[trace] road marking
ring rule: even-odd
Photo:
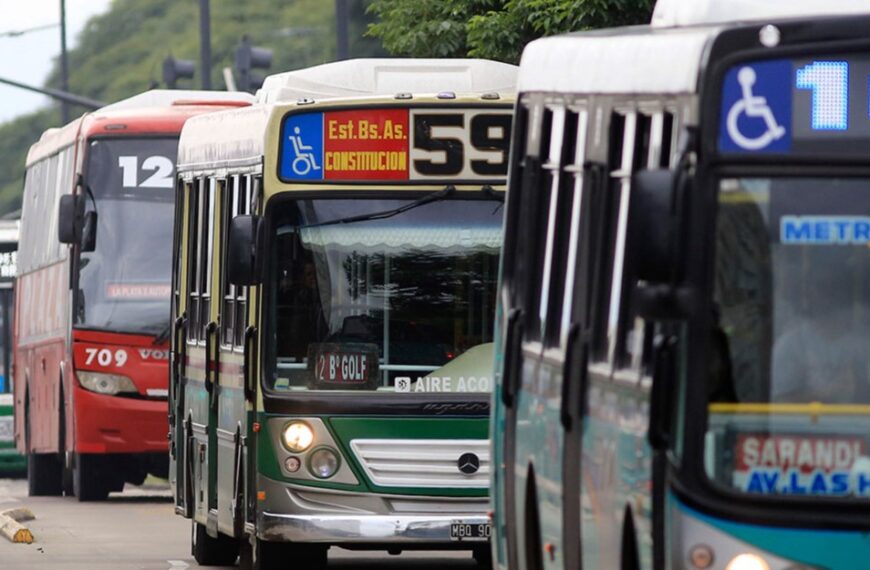
[[[170,569],[179,569],[188,568],[189,564],[183,561],[177,560],[170,560],[166,561],[170,564]]]

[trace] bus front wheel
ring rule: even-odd
[[[239,541],[218,532],[218,538],[210,537],[205,526],[193,521],[191,544],[192,555],[200,566],[230,566],[234,565],[239,555]]]
[[[275,570],[285,568],[288,560],[292,560],[295,567],[307,570],[324,570],[327,565],[327,546],[272,542],[263,541],[257,538],[251,538],[251,544],[244,544],[240,565],[243,570]]]
[[[106,471],[111,468],[103,455],[75,454],[73,460],[73,493],[80,502],[93,501],[102,501],[108,498],[110,490],[107,479],[111,474]]]

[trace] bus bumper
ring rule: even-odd
[[[164,400],[149,400],[97,394],[78,387],[75,394],[76,442],[76,451],[80,453],[104,454],[109,453],[164,453],[168,451],[168,403]]]
[[[267,541],[329,544],[363,549],[395,546],[403,549],[436,550],[468,550],[488,545],[490,530],[488,514],[489,505],[487,497],[454,497],[390,495],[367,492],[346,491],[289,484],[260,476],[257,484],[262,496],[257,516],[257,537]]]
[[[402,515],[398,516],[382,515],[288,515],[260,512],[258,524],[261,538],[268,541],[286,541],[291,542],[360,545],[386,545],[403,544],[461,549],[465,547],[470,548],[476,544],[485,544],[489,539],[485,537],[471,539],[451,540],[451,529],[454,524],[477,525],[489,525],[489,520],[486,516],[474,515],[456,515],[452,516],[434,515]]]

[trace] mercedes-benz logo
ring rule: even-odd
[[[475,453],[465,453],[459,457],[457,463],[458,469],[463,473],[467,475],[471,475],[477,472],[480,467],[480,459]]]

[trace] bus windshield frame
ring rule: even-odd
[[[85,212],[97,212],[97,228],[94,252],[85,252],[79,247],[74,261],[75,295],[73,295],[73,329],[150,336],[157,336],[169,325],[172,233],[175,204],[175,157],[179,135],[166,133],[89,138],[87,158],[84,173],[86,200]],[[109,253],[106,244],[111,242],[115,251],[107,263],[100,263],[101,258]],[[94,274],[87,267],[93,263],[104,266],[102,274]],[[100,316],[92,317],[87,312],[99,307]],[[168,240],[166,247],[155,246],[156,240]],[[161,252],[163,259],[155,259],[155,252]],[[163,309],[164,316],[151,318]],[[117,161],[114,170],[107,161]],[[163,145],[160,153],[154,150],[157,145]],[[124,264],[117,263],[120,256],[126,260]],[[165,223],[157,223],[156,217],[161,217]],[[147,207],[152,213],[142,214]],[[148,317],[148,322],[142,324],[143,317]]]
[[[411,376],[411,383],[406,393],[360,386],[345,388],[337,386],[314,387],[299,389],[276,389],[272,380],[278,374],[278,320],[273,311],[281,293],[278,286],[278,215],[295,202],[311,204],[333,202],[340,213],[337,218],[345,218],[347,214],[377,214],[421,201],[420,205],[412,207],[386,219],[352,221],[348,223],[330,224],[335,219],[307,220],[296,228],[305,231],[305,225],[316,232],[321,228],[333,233],[373,224],[387,227],[403,220],[402,216],[412,213],[417,220],[425,216],[427,207],[442,211],[443,204],[451,205],[474,202],[498,218],[497,246],[491,247],[490,303],[494,308],[503,223],[503,194],[489,190],[461,190],[453,191],[431,201],[419,200],[434,194],[431,189],[398,189],[394,190],[347,188],[328,191],[288,193],[270,200],[266,210],[266,268],[264,272],[263,303],[266,326],[262,338],[277,339],[264,348],[264,373],[261,381],[264,397],[279,400],[296,399],[328,401],[332,403],[359,401],[373,402],[383,400],[398,404],[402,402],[475,402],[483,406],[489,400],[492,378],[488,378],[489,388],[482,390],[439,390],[429,389],[431,380],[427,378],[424,385],[420,383],[428,371],[450,363],[438,361],[425,370],[419,366],[414,366],[415,370],[402,374]],[[468,349],[479,347],[484,350],[477,353],[469,350],[470,360],[486,361],[487,369],[491,367],[492,323],[488,322],[483,345],[464,347]],[[383,338],[354,347],[370,353],[368,361],[378,368],[383,356]],[[322,268],[309,260],[304,265],[311,265],[315,273],[322,279]],[[460,362],[462,354],[457,353],[453,365]],[[372,202],[369,207],[358,208],[368,200]],[[344,342],[339,340],[333,348],[339,348]],[[314,343],[329,348],[331,343]],[[367,320],[366,315],[360,315],[360,321]],[[378,370],[378,375],[382,376],[386,371]],[[300,255],[311,255],[307,250]],[[470,364],[475,371],[480,367]],[[467,411],[480,411],[479,407]],[[486,255],[478,251],[475,255]]]
[[[826,252],[810,248],[839,248],[826,263],[837,265],[843,248],[854,247],[839,239],[823,244],[808,242],[780,243],[780,237],[796,235],[787,223],[820,217],[860,217],[862,210],[852,202],[832,204],[833,198],[804,200],[772,205],[770,188],[778,185],[779,201],[788,184],[810,195],[813,184],[836,197],[870,182],[870,169],[857,167],[796,168],[783,165],[765,167],[724,165],[711,172],[708,179],[717,199],[711,250],[710,320],[698,316],[699,322],[708,322],[713,333],[708,337],[706,360],[695,369],[707,387],[694,391],[704,408],[703,423],[690,415],[683,420],[690,439],[698,439],[686,449],[698,449],[696,459],[687,458],[686,466],[699,472],[711,492],[742,502],[775,505],[813,505],[816,510],[867,504],[868,493],[860,495],[844,491],[845,480],[858,475],[837,473],[835,465],[813,467],[807,452],[821,458],[838,444],[857,450],[856,428],[842,433],[835,431],[843,419],[856,418],[861,412],[870,417],[870,397],[864,407],[852,401],[824,401],[820,398],[773,390],[774,362],[783,363],[781,345],[795,334],[795,325],[812,308],[805,291],[811,285],[787,279],[786,271],[826,257]],[[740,241],[739,224],[746,224],[748,210],[758,226],[754,232],[768,241],[757,247],[768,249],[766,261],[769,275],[766,281],[768,314],[756,316],[755,329],[768,330],[767,357],[766,373],[772,392],[765,397],[737,394],[751,382],[747,380],[739,391],[734,386],[740,382],[740,356],[733,353],[747,351],[733,345],[740,318],[748,318],[749,309],[737,310],[722,298],[735,295],[733,291],[723,295],[723,280],[739,281],[734,274],[750,272],[735,261],[734,244]],[[725,423],[743,433],[733,432],[728,442],[732,468],[729,474],[717,471],[717,456],[711,449],[723,443],[721,432]],[[739,213],[723,214],[723,188],[745,194],[730,200],[740,202]],[[801,289],[798,312],[785,311],[788,300],[781,293],[790,287]],[[795,462],[803,452],[806,465],[768,464],[774,455],[786,462],[793,452]],[[723,238],[721,224],[727,214],[733,227],[724,231],[731,237]],[[731,249],[731,262],[720,260],[720,250]],[[731,375],[731,390],[720,381],[726,371]],[[864,438],[862,457],[869,455],[870,438]],[[865,260],[863,273],[870,273],[870,265]],[[757,342],[756,351],[763,351],[765,343]],[[694,409],[694,405],[687,401],[685,409]],[[747,188],[758,190],[753,198]],[[821,204],[824,211],[813,212]],[[723,473],[731,480],[723,483]],[[821,487],[823,478],[828,492]]]

